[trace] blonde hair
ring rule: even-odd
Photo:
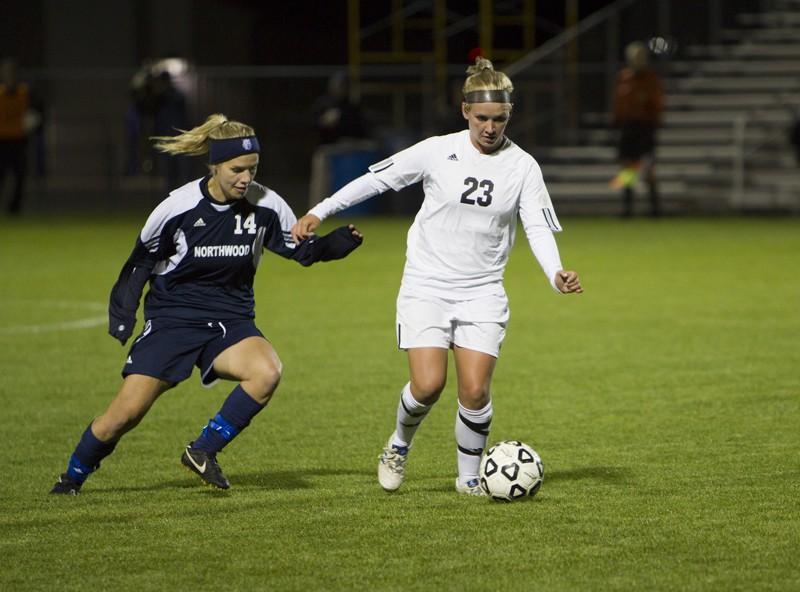
[[[175,155],[179,154],[196,155],[201,155],[209,152],[210,140],[229,139],[256,135],[253,128],[240,122],[228,120],[224,114],[211,114],[204,123],[190,130],[178,130],[181,134],[174,136],[152,136],[150,139],[155,141],[153,146],[159,151]]]
[[[467,68],[466,72],[468,75],[462,88],[462,93],[465,95],[470,92],[477,91],[485,91],[498,90],[502,91],[513,92],[514,87],[510,79],[503,72],[495,71],[494,67],[491,61],[483,57],[479,56],[475,60],[475,64]]]

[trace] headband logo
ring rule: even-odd
[[[209,164],[215,164],[229,160],[245,154],[256,153],[260,152],[260,148],[258,140],[256,136],[250,136],[225,139],[211,139],[209,149]]]

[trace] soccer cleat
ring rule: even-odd
[[[82,484],[75,482],[66,472],[58,478],[58,480],[50,491],[50,494],[69,495],[77,496],[80,491]]]
[[[210,454],[202,450],[194,449],[189,444],[184,451],[181,457],[181,463],[190,470],[198,475],[208,484],[221,489],[229,489],[230,483],[223,473],[216,460],[216,455]]]
[[[391,445],[391,439],[384,448],[379,458],[378,473],[379,482],[382,488],[387,491],[394,491],[398,489],[404,480],[405,474],[405,466],[407,459],[409,447],[396,447]]]
[[[455,488],[458,493],[470,496],[485,496],[485,493],[480,486],[478,478],[474,478],[462,484],[460,479],[456,477]]]

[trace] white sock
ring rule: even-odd
[[[405,447],[410,446],[413,438],[417,429],[433,405],[425,405],[417,401],[413,396],[410,389],[410,383],[407,383],[402,390],[397,410],[396,429],[391,438],[391,445],[396,446]]]
[[[457,447],[457,454],[459,477],[462,484],[478,477],[480,460],[487,441],[493,413],[491,400],[484,408],[477,410],[470,410],[466,408],[459,402],[455,425],[455,435]]]

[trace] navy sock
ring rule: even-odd
[[[220,451],[239,433],[248,426],[253,417],[264,408],[244,391],[241,385],[237,385],[224,402],[219,412],[203,429],[199,437],[191,444],[192,448],[202,450],[214,455]]]
[[[100,440],[93,434],[90,424],[84,432],[70,459],[68,464],[67,473],[71,479],[77,483],[82,484],[89,476],[93,472],[97,470],[100,466],[100,461],[112,453],[118,441],[110,442],[104,442]]]

